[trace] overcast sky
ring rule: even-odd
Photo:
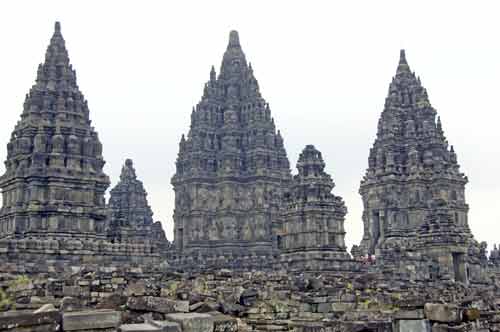
[[[168,238],[172,241],[174,194],[169,180],[174,173],[180,135],[188,132],[191,109],[199,101],[212,64],[218,70],[231,28],[238,30],[243,49],[252,65],[263,96],[270,104],[277,128],[281,130],[294,173],[298,154],[306,144],[314,144],[323,154],[329,171],[337,185],[333,193],[344,197],[349,211],[345,222],[348,246],[359,243],[362,236],[362,203],[358,191],[391,78],[395,74],[400,49],[405,48],[410,67],[420,76],[432,103],[441,117],[447,138],[455,147],[462,170],[471,180],[466,189],[466,199],[470,206],[469,223],[477,241],[500,242],[500,176],[500,25],[498,1],[289,1],[45,1],[1,1],[0,6],[0,111],[0,160],[5,160],[7,141],[21,113],[24,97],[35,80],[37,65],[42,62],[56,20],[61,21],[62,31],[81,90],[88,100],[91,118],[104,146],[105,170],[115,185],[125,158],[133,158],[139,178],[144,182],[156,219],[163,222]]]

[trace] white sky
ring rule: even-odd
[[[470,207],[469,222],[477,240],[500,243],[500,211],[496,205],[500,202],[500,92],[500,6],[494,1],[268,1],[1,1],[0,6],[0,160],[5,160],[8,138],[21,113],[24,97],[35,80],[37,65],[42,62],[56,19],[61,21],[63,34],[82,91],[88,100],[92,119],[104,146],[105,170],[115,185],[125,158],[133,158],[139,178],[144,182],[156,220],[162,220],[168,237],[172,240],[174,194],[170,184],[181,134],[188,132],[191,108],[199,101],[212,64],[219,68],[231,28],[238,30],[243,48],[253,67],[264,97],[270,104],[276,125],[282,132],[291,164],[295,166],[299,153],[306,144],[313,144],[323,152],[329,171],[337,185],[333,193],[344,197],[349,211],[345,222],[348,246],[358,243],[362,237],[361,200],[358,191],[391,78],[395,73],[400,49],[405,48],[410,67],[420,76],[439,115],[449,142],[455,146],[462,169],[470,179],[465,193]]]

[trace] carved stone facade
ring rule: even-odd
[[[482,270],[487,266],[486,243],[479,244],[473,237],[467,224],[460,224],[456,222],[452,210],[444,199],[440,198],[434,200],[431,204],[431,210],[427,215],[423,224],[417,232],[416,251],[429,260],[434,268],[435,278],[450,280],[454,280],[466,283],[470,281],[477,282],[484,282]]]
[[[467,219],[468,207],[465,201],[464,190],[468,178],[460,171],[454,147],[449,148],[438,116],[436,122],[436,112],[430,103],[426,91],[422,86],[420,80],[409,68],[404,51],[402,51],[396,74],[389,88],[389,93],[378,126],[377,137],[369,155],[369,165],[360,187],[364,208],[363,216],[364,234],[360,247],[354,250],[354,255],[372,254],[382,247],[388,248],[395,246],[402,248],[409,248],[428,214],[431,209],[430,202],[435,199],[443,199],[448,202],[449,211],[454,221],[458,226],[466,228],[468,223]]]
[[[110,213],[108,235],[108,239],[113,243],[147,243],[151,245],[168,246],[164,231],[163,232],[160,221],[153,222],[153,213],[147,201],[147,194],[141,181],[137,179],[136,172],[131,159],[127,159],[121,171],[120,180],[116,186],[111,190],[109,204]]]
[[[232,30],[218,77],[213,67],[210,73],[210,80],[205,85],[203,97],[191,114],[191,126],[187,139],[182,135],[176,166],[176,173],[172,179],[175,192],[174,230],[175,248],[183,258],[206,262],[220,258],[232,265],[252,257],[266,264],[276,251],[276,230],[281,226],[281,196],[291,178],[289,163],[280,132],[276,130],[269,106],[261,96],[258,84],[241,48],[237,32]]]
[[[56,23],[55,30],[46,53],[45,62],[39,66],[35,84],[26,96],[22,115],[13,132],[7,147],[6,173],[0,178],[3,198],[3,206],[0,213],[0,238],[48,237],[61,239],[75,236],[92,239],[104,239],[105,214],[105,203],[104,194],[109,184],[109,179],[103,172],[104,161],[102,155],[102,147],[97,134],[91,124],[87,102],[77,86],[75,72],[70,64],[64,41],[60,31],[60,25]]]
[[[346,252],[344,222],[347,209],[341,197],[333,195],[331,192],[335,185],[330,176],[324,171],[325,165],[321,153],[312,145],[307,145],[301,153],[297,164],[298,174],[294,176],[289,192],[285,195],[284,204],[286,212],[283,217],[283,228],[280,239],[281,261],[288,269],[297,270],[324,270],[328,269],[337,270],[341,269],[340,264],[350,260],[350,255]]]

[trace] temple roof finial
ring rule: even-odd
[[[124,166],[122,168],[120,179],[122,181],[128,180],[132,180],[136,179],[135,168],[133,167],[133,163],[132,159],[126,159],[125,162]]]
[[[399,63],[402,64],[407,64],[406,58],[405,51],[406,50],[402,49],[400,51],[400,58]]]
[[[230,33],[228,48],[241,47],[240,44],[238,32],[236,30],[232,30]]]
[[[56,21],[55,23],[54,30],[56,33],[60,33],[61,31],[61,26],[59,21]]]
[[[411,73],[410,68],[407,62],[405,51],[406,50],[402,49],[400,51],[400,57],[398,66],[397,70],[397,74],[403,73],[404,72]]]

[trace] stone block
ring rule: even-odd
[[[317,312],[320,313],[327,313],[332,312],[332,303],[328,303],[328,302],[326,303],[319,303],[317,306]]]
[[[127,302],[127,308],[138,311],[144,311],[164,313],[189,312],[189,301],[170,300],[166,298],[160,297],[144,296],[146,297],[130,297]]]
[[[345,302],[341,302],[337,303],[332,303],[331,305],[333,313],[334,312],[342,312],[354,309],[356,305],[355,303]]]
[[[50,311],[45,311],[37,313],[29,312],[22,312],[12,311],[0,313],[0,331],[7,330],[13,330],[15,331],[20,330],[23,328],[31,327],[41,325],[46,325],[50,326],[59,324],[61,320],[61,314],[57,311],[52,310]]]
[[[120,326],[118,330],[120,332],[160,332],[164,331],[161,328],[151,324],[147,323],[142,323],[138,324],[125,324]]]
[[[63,285],[62,294],[63,296],[74,297],[79,297],[82,295],[82,291],[81,287],[77,286],[69,286]]]
[[[82,310],[83,306],[82,305],[82,301],[76,298],[70,297],[64,297],[61,301],[60,306],[60,310],[64,312],[77,311]]]
[[[70,312],[64,313],[62,318],[63,326],[63,331],[73,331],[97,329],[116,328],[120,325],[121,321],[121,313],[117,311],[109,310],[91,310],[93,311]]]
[[[161,329],[162,332],[182,332],[180,324],[175,322],[165,321],[154,321],[154,320],[150,322],[152,325],[156,326]]]
[[[480,313],[479,309],[475,308],[467,308],[469,309],[464,309],[463,312],[464,319],[468,321],[473,321],[479,319],[480,315]]]
[[[430,332],[431,330],[430,324],[428,320],[420,319],[416,320],[396,320],[395,323],[395,327],[394,332]]]
[[[45,304],[33,312],[35,314],[46,312],[56,311],[56,309],[53,304]]]
[[[236,319],[230,316],[225,315],[217,313],[208,313],[213,317],[214,321],[214,332],[237,332],[238,330],[238,323]]]
[[[142,281],[137,281],[139,282],[132,283],[127,286],[124,292],[124,295],[129,297],[130,296],[144,296],[146,293],[146,286],[144,282]]]
[[[424,310],[422,309],[416,309],[414,310],[401,310],[397,311],[394,315],[394,320],[415,320],[424,319],[425,315],[424,314]]]
[[[166,315],[166,319],[180,324],[182,328],[182,332],[212,332],[214,328],[214,319],[211,315],[207,314],[193,313],[176,313]]]
[[[460,312],[457,306],[445,304],[431,303],[426,303],[424,307],[424,311],[426,318],[432,321],[443,322],[457,322],[461,321]]]

